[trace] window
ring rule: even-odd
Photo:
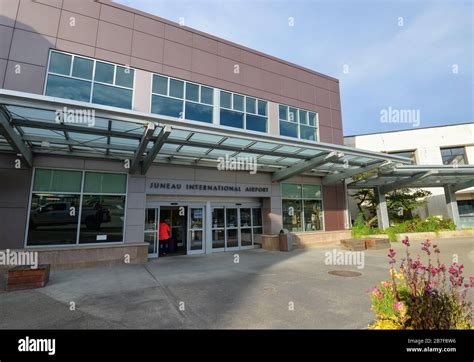
[[[44,169],[35,169],[32,190],[27,241],[27,246],[44,245],[52,245],[92,243],[123,242],[127,176],[127,174],[66,170]]]
[[[220,116],[220,121],[221,125],[237,128],[239,128],[243,129],[244,127],[244,113],[223,109],[221,109]]]
[[[199,86],[195,84],[189,83],[187,83],[186,90],[186,99],[189,100],[196,102],[200,101],[199,100]]]
[[[155,95],[152,95],[152,105],[151,112],[158,114],[172,117],[183,118],[183,102],[179,100]]]
[[[100,62],[98,61],[96,64],[96,69],[95,76],[94,80],[100,82],[104,83],[113,84],[114,74],[114,65],[106,63]]]
[[[389,152],[389,154],[398,156],[405,157],[411,159],[414,164],[416,164],[416,160],[415,151],[399,151],[395,152]]]
[[[466,156],[464,147],[455,147],[453,148],[442,148],[441,151],[442,160],[444,165],[463,165],[467,164]]]
[[[323,213],[321,185],[299,184],[291,184],[281,183],[282,193],[283,221],[283,227],[291,232],[314,231],[323,229]]]
[[[220,124],[225,126],[267,133],[267,101],[232,93],[225,91],[220,91]]]
[[[117,107],[122,108],[131,109],[132,105],[134,81],[134,70],[127,67],[74,55],[60,52],[53,50],[50,54],[45,90],[45,95]]]
[[[280,135],[290,137],[313,141],[317,141],[317,113],[280,104],[279,107],[279,115]]]
[[[74,63],[73,69],[72,72],[72,76],[85,79],[90,80],[92,79],[94,62],[92,60],[78,57],[76,57]]]
[[[208,123],[212,123],[213,119],[213,88],[168,77],[158,75],[154,74],[152,84],[152,97],[151,112],[157,114],[184,119]]]
[[[257,101],[255,98],[247,97],[246,98],[246,107],[247,113],[257,114]]]
[[[472,200],[458,200],[457,202],[460,216],[474,216],[474,199],[470,199]]]

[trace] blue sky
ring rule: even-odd
[[[381,123],[380,118],[381,111],[389,108],[403,110],[416,110],[420,112],[420,127],[467,122],[474,122],[473,87],[473,56],[474,52],[473,25],[474,10],[472,1],[458,1],[440,0],[436,1],[408,0],[389,1],[321,0],[302,1],[278,0],[243,1],[177,0],[166,1],[152,0],[117,0],[115,1],[177,22],[184,17],[185,25],[246,46],[334,77],[340,80],[342,111],[345,135],[413,128],[409,123]],[[289,17],[294,18],[294,26],[289,26]]]

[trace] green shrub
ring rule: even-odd
[[[413,219],[404,221],[391,226],[385,230],[382,230],[378,228],[371,228],[364,222],[363,215],[359,214],[353,225],[352,234],[354,238],[359,238],[370,235],[382,234],[386,234],[391,242],[396,241],[396,234],[420,232],[433,232],[437,233],[444,230],[455,230],[456,226],[451,219],[441,219],[435,216],[429,216],[426,220],[422,220],[418,217],[414,217]]]
[[[357,239],[371,234],[372,230],[373,229],[368,226],[367,226],[364,220],[363,214],[359,213],[356,219],[353,224],[352,229],[352,236]]]

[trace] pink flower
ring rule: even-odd
[[[389,258],[389,264],[394,264],[395,262],[395,258],[394,258],[396,254],[396,253],[392,247],[391,249],[390,247],[388,256]]]
[[[393,306],[394,310],[397,311],[401,311],[403,308],[403,304],[400,302],[396,302],[398,303],[394,303]]]
[[[405,239],[402,240],[402,243],[407,246],[410,246],[409,240],[407,236],[406,235]]]
[[[390,285],[389,284],[387,281],[383,281],[382,285],[386,288]]]

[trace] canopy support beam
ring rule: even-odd
[[[135,153],[130,166],[129,173],[133,174],[134,173],[139,169],[143,154],[145,152],[149,142],[152,137],[155,130],[155,126],[153,123],[149,123],[146,127],[138,147]]]
[[[142,164],[141,173],[143,175],[145,175],[161,149],[169,136],[171,132],[171,125],[165,125],[160,132],[155,141],[153,148],[149,151]]]
[[[302,173],[321,165],[325,163],[334,161],[340,159],[345,155],[341,152],[334,151],[327,154],[315,157],[311,159],[298,163],[294,165],[278,171],[273,174],[272,179],[273,182],[281,181]]]
[[[448,185],[447,184],[444,188],[445,197],[448,215],[449,218],[453,221],[456,226],[456,229],[461,229],[461,224],[457,202],[455,192],[452,186]]]
[[[31,150],[28,145],[24,143],[20,135],[15,132],[10,122],[10,115],[4,106],[0,106],[0,132],[15,151],[23,157],[23,159],[28,167],[32,167],[33,163],[33,154]]]

